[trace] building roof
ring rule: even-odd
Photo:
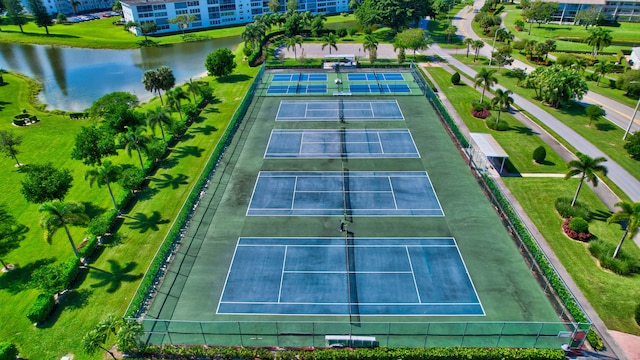
[[[508,158],[508,154],[506,152],[496,141],[491,134],[483,133],[470,133],[470,135],[473,140],[478,146],[483,154],[488,157],[499,158]]]
[[[545,0],[545,2],[555,2],[563,4],[576,4],[595,5],[604,5],[606,4],[606,0]]]
[[[148,5],[159,4],[163,4],[181,2],[185,2],[188,0],[121,0],[121,3],[125,4],[129,6]]]

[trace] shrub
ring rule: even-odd
[[[357,34],[358,30],[358,28],[356,27],[352,27],[348,29],[348,34],[353,37],[353,36]]]
[[[58,293],[68,288],[73,280],[74,280],[79,270],[80,263],[79,259],[75,257],[72,257],[62,262],[48,265],[39,268],[33,272],[32,279],[37,282],[37,286],[45,293],[52,294]]]
[[[451,77],[451,81],[453,85],[459,85],[461,80],[461,77],[459,73],[457,72],[455,72]]]
[[[604,349],[604,345],[602,341],[598,336],[593,329],[590,329],[587,335],[586,339],[589,343],[595,350],[599,351]]]
[[[115,219],[117,214],[115,210],[109,211],[93,218],[89,223],[88,228],[89,233],[95,236],[102,236],[110,230],[112,224]]]
[[[577,201],[572,208],[571,205],[572,198],[561,197],[557,198],[554,205],[556,210],[562,218],[576,217],[580,217],[586,220],[590,220],[591,215],[588,206],[581,202]]]
[[[496,131],[505,131],[509,129],[510,127],[508,122],[504,120],[500,119],[497,123],[493,117],[489,117],[485,119],[486,124],[489,129]]]
[[[92,255],[95,250],[96,249],[98,244],[98,240],[97,236],[93,235],[89,235],[84,245],[78,249],[79,254],[82,258],[86,258]]]
[[[471,112],[472,116],[476,117],[477,118],[484,119],[488,118],[491,114],[491,112],[487,109],[485,107],[485,109],[478,111],[474,109]]]
[[[616,258],[612,257],[616,247],[616,244],[608,243],[601,240],[595,240],[590,243],[589,248],[590,253],[599,260],[601,266],[619,275],[625,276],[629,276],[640,272],[640,263],[632,256],[622,249],[620,249]]]
[[[347,36],[348,32],[347,28],[344,26],[340,26],[336,31],[336,35],[341,38]]]
[[[564,221],[562,225],[562,228],[565,234],[572,239],[582,241],[588,241],[594,236],[588,232],[588,223],[583,219],[579,217],[575,218],[570,217]],[[579,231],[572,229],[571,224],[575,219],[575,227],[582,230],[586,227],[586,231]]]
[[[196,105],[191,103],[187,103],[182,106],[183,113],[189,118],[193,120],[197,118],[199,116],[200,112],[200,111]]]
[[[145,176],[142,170],[136,167],[131,166],[124,169],[118,182],[124,189],[131,191],[136,190],[140,188],[145,179]],[[126,204],[119,204],[117,205],[122,206]]]
[[[638,325],[640,325],[640,303],[638,303],[635,309],[635,320]]]
[[[0,360],[15,360],[19,353],[17,348],[13,343],[9,342],[0,342]]]
[[[627,140],[625,144],[624,143],[624,148],[631,157],[635,159],[640,159],[640,131],[637,131],[627,137]]]
[[[589,225],[587,221],[582,218],[578,217],[573,217],[569,222],[569,228],[574,231],[581,233],[588,233],[589,231]]]
[[[546,149],[543,147],[545,146],[540,146],[536,148],[533,153],[533,159],[536,163],[540,164],[544,163],[546,156]]]
[[[52,311],[55,305],[55,301],[53,295],[44,293],[40,293],[32,305],[28,310],[26,315],[29,320],[33,323],[40,323],[44,321],[49,315]]]
[[[472,102],[472,109],[475,111],[481,111],[489,108],[489,105],[484,102],[481,103],[481,102],[475,100],[473,101]]]

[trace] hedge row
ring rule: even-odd
[[[395,360],[399,359],[408,360],[443,360],[448,359],[484,360],[503,359],[536,360],[563,360],[565,355],[563,350],[552,349],[520,349],[498,348],[461,348],[457,347],[445,348],[388,348],[384,347],[369,349],[327,349],[305,350],[280,350],[275,352],[262,348],[240,348],[226,347],[176,346],[167,345],[163,346],[149,346],[139,353],[148,358],[174,359],[187,357],[209,357],[219,359],[245,359],[284,360]]]
[[[55,305],[54,295],[45,293],[40,293],[37,297],[35,301],[32,305],[27,312],[26,316],[32,323],[37,324],[42,322],[46,319],[53,310]]]
[[[264,66],[255,78],[249,90],[245,95],[241,103],[233,115],[223,135],[222,135],[208,161],[191,191],[168,233],[153,259],[134,296],[125,314],[125,317],[136,317],[141,313],[144,302],[154,285],[162,275],[160,270],[174,245],[180,238],[180,233],[191,215],[192,210],[198,199],[202,189],[206,184],[210,175],[216,166],[220,157],[230,141],[238,126],[240,120],[244,115],[251,101],[255,87],[259,84],[264,68]]]
[[[13,343],[9,342],[0,342],[0,360],[15,360],[19,353],[17,348]]]
[[[80,266],[80,259],[76,257],[72,257],[62,262],[45,266],[35,271],[33,275],[33,278],[37,285],[42,291],[28,310],[26,316],[32,323],[40,323],[46,320],[55,307],[55,302],[53,294],[59,293],[69,288],[72,283],[76,278],[78,274]]]

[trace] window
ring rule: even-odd
[[[234,16],[233,18],[226,18],[222,19],[222,22],[234,22],[236,20]]]
[[[158,12],[154,14],[156,15],[154,16],[159,17],[165,17],[167,16],[167,12]]]
[[[189,1],[188,3],[187,1],[187,5],[191,7],[195,7],[199,6],[199,1]]]
[[[220,20],[212,20],[211,22],[210,20],[210,25],[218,25],[220,24]]]
[[[186,2],[178,2],[180,3],[175,3],[174,5],[175,9],[185,9],[187,6]]]
[[[153,11],[153,7],[150,5],[142,5],[144,6],[139,6],[137,7],[138,13],[145,12],[149,12]]]
[[[189,13],[192,14],[196,14],[200,13],[200,9],[198,8],[194,8],[196,9],[189,9]]]
[[[143,14],[139,14],[139,18],[150,18],[154,17],[154,14],[152,13],[141,13]]]
[[[202,26],[202,22],[197,21],[199,22],[194,22],[191,24],[193,28],[194,27],[200,27]]]
[[[161,4],[157,5],[153,5],[153,9],[156,10],[164,10],[166,9],[166,5],[164,4]]]
[[[158,18],[157,20],[156,18],[156,23],[158,26],[163,25],[168,25],[169,23],[168,24],[168,19],[166,18]]]
[[[235,10],[235,4],[231,4],[229,5],[221,5],[220,7],[220,11],[226,11]]]
[[[224,17],[231,16],[235,16],[235,12],[233,11],[230,11],[226,12],[222,12],[220,15]]]
[[[176,10],[176,15],[184,15],[188,14],[188,10],[184,9],[186,10]]]
[[[215,5],[219,4],[218,0],[207,0],[207,4],[210,5]]]
[[[262,14],[262,9],[260,8],[256,9],[252,9],[251,12],[252,15],[258,15]]]

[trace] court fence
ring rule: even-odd
[[[585,331],[589,332],[591,322],[583,308],[579,304],[548,258],[540,248],[534,236],[508,199],[502,192],[496,182],[485,172],[476,173],[476,178],[494,207],[500,216],[505,226],[518,246],[523,257],[561,319],[582,326],[587,326]],[[469,165],[473,171],[478,169],[472,157],[475,151],[437,96],[423,78],[422,70],[412,64],[411,71],[427,98],[434,107],[441,121],[447,125],[446,127],[461,153],[466,156]]]
[[[585,324],[566,322],[369,322],[351,321],[347,318],[342,322],[320,322],[275,321],[267,322],[245,321],[187,321],[144,319],[142,323],[145,330],[145,339],[148,344],[235,346],[326,347],[333,338],[359,339],[365,337],[374,341],[374,345],[387,347],[490,347],[533,348],[559,348],[564,344],[579,346],[574,342],[589,329],[590,324]]]

